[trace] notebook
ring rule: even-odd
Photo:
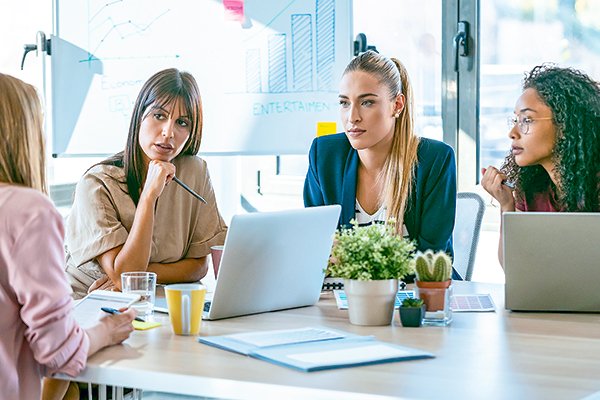
[[[73,312],[74,318],[82,328],[86,329],[95,325],[100,318],[106,315],[100,308],[105,307],[117,309],[127,308],[140,299],[140,296],[136,294],[126,294],[121,292],[117,292],[101,290],[95,290],[87,295],[82,299],[75,301]]]
[[[254,332],[219,336],[199,337],[198,341],[204,344],[246,355],[280,365],[306,372],[346,367],[351,367],[381,363],[412,360],[426,358],[433,358],[432,354],[420,350],[383,342],[377,340],[372,336],[360,336],[341,331],[318,327],[306,327],[308,328]]]
[[[226,238],[213,296],[206,301],[204,318],[210,320],[312,305],[318,301],[331,248],[341,209],[340,205],[332,205],[291,210],[234,215],[232,219]]]
[[[600,276],[600,213],[572,213],[512,212],[503,214],[502,232],[504,247],[505,289],[505,305],[508,310],[522,311],[600,312],[600,292],[599,288]]]

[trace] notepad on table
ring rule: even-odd
[[[219,336],[199,337],[198,342],[267,361],[272,363],[307,372],[320,370],[417,359],[434,357],[433,355],[423,351],[378,341],[373,336],[360,336],[336,330],[315,327],[297,329],[256,332]]]
[[[126,294],[121,292],[117,292],[101,290],[95,290],[80,300],[76,301],[73,312],[76,320],[81,327],[85,329],[94,325],[101,317],[107,315],[100,308],[105,307],[117,309],[128,308],[130,305],[139,300],[140,296],[135,294]]]

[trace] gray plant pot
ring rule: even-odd
[[[422,325],[426,310],[425,303],[420,307],[399,307],[399,314],[401,322],[404,327],[421,327]]]
[[[390,325],[393,318],[394,307],[398,285],[398,279],[363,281],[344,279],[344,288],[348,303],[349,319],[353,325],[376,326]]]

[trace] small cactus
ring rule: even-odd
[[[417,279],[421,281],[432,281],[443,282],[451,279],[452,273],[452,260],[445,252],[439,251],[435,253],[430,250],[428,250],[423,253],[419,252],[415,255],[414,263],[416,271]]]

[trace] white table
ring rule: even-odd
[[[194,337],[175,336],[171,332],[167,316],[157,315],[163,326],[149,331],[137,331],[122,345],[105,349],[90,358],[87,369],[76,379],[83,381],[189,395],[243,399],[270,398],[292,399],[297,398],[357,399],[391,397],[426,398],[504,399],[523,398],[580,398],[600,391],[600,314],[514,313],[504,310],[503,285],[455,282],[454,293],[491,293],[497,308],[493,313],[454,313],[453,325],[446,327],[402,328],[396,311],[393,327],[362,327],[349,324],[346,311],[337,310],[332,293],[324,294],[316,306],[203,323],[201,335],[219,335],[259,330],[323,326],[339,329],[362,335],[374,335],[380,340],[418,348],[434,353],[435,359],[394,363],[307,373],[300,372],[197,343]]]

